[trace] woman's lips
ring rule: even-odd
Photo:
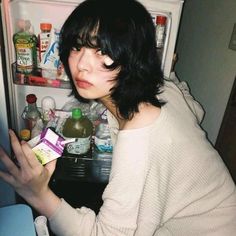
[[[80,88],[86,89],[92,86],[92,84],[84,80],[77,80],[75,81],[77,86]]]

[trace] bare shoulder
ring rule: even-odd
[[[159,116],[161,112],[161,108],[156,107],[150,104],[141,104],[139,107],[139,112],[135,114],[133,118],[125,123],[123,129],[135,129],[142,128],[146,126],[151,125]]]

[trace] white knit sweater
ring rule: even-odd
[[[118,131],[114,150],[110,180],[104,192],[103,197],[104,202],[97,217],[91,209],[86,208],[74,209],[63,200],[60,206],[49,220],[51,229],[58,235],[67,236],[121,236],[125,235],[146,236],[156,235],[161,236],[230,236],[236,235],[236,195],[235,186],[226,168],[218,154],[207,140],[205,134],[199,126],[196,118],[183,96],[182,92],[171,82],[165,82],[164,91],[158,96],[167,102],[161,109],[161,114],[154,123],[144,128]]]

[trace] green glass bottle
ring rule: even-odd
[[[13,41],[15,49],[16,59],[16,72],[24,74],[31,74],[33,71],[37,66],[37,38],[35,34],[34,34],[30,31],[31,25],[30,21],[28,20],[20,20],[19,19],[18,24],[19,31],[13,35]]]
[[[76,108],[72,109],[72,117],[67,118],[63,126],[62,133],[63,137],[67,139],[75,138],[75,141],[67,144],[65,148],[68,155],[72,154],[79,155],[87,153],[90,149],[91,145],[91,139],[93,132],[93,125],[91,121],[85,116],[82,115],[82,112],[80,108]]]

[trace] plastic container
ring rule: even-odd
[[[15,49],[16,59],[16,72],[18,73],[27,74],[31,74],[37,67],[37,48],[36,50],[37,43],[37,39],[36,35],[31,32],[31,24],[29,20],[18,20],[17,24],[19,31],[13,35],[13,41]]]
[[[50,35],[50,42],[47,48],[42,57],[41,63],[40,64],[42,71],[42,76],[46,78],[52,79],[56,79],[58,75],[58,67],[60,66],[59,49],[59,43],[60,31],[57,29],[52,29]]]
[[[70,143],[65,145],[65,155],[76,154],[74,155],[79,155],[87,153],[90,150],[91,146],[91,139],[93,132],[93,125],[91,121],[85,116],[82,116],[82,112],[80,108],[74,108],[72,111],[72,117],[67,118],[63,126],[62,130],[62,134],[65,139],[67,139],[76,138],[75,142]]]

